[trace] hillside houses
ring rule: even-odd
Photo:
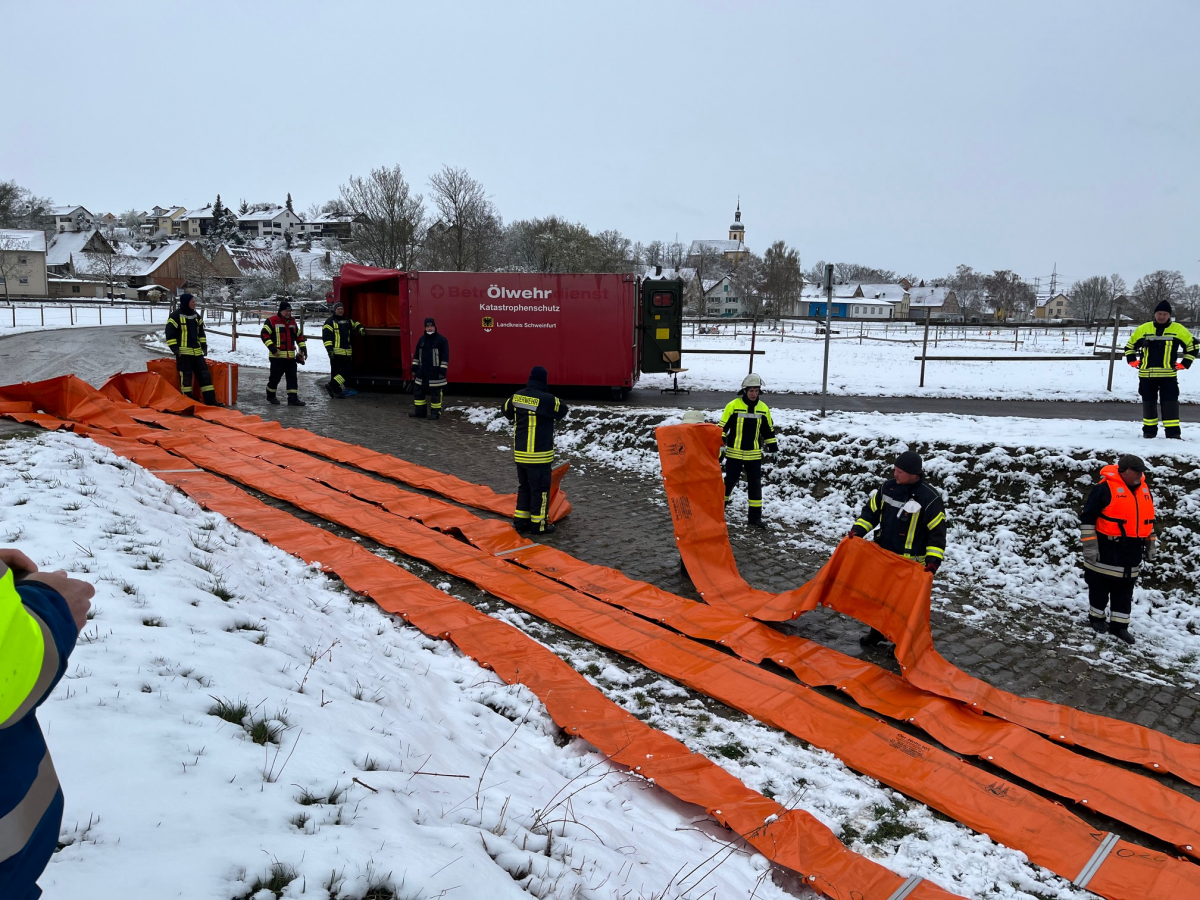
[[[48,292],[46,265],[46,254],[47,246],[45,232],[37,230],[0,229],[0,286],[5,297],[46,297]]]

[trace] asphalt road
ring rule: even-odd
[[[0,383],[36,381],[72,372],[97,387],[118,371],[143,371],[147,360],[159,355],[145,349],[139,338],[161,326],[140,325],[66,329],[30,332],[0,338]],[[986,416],[1140,421],[1142,411],[1135,395],[1120,401],[1094,402],[968,399],[925,397],[830,396],[826,408],[836,411],[855,411],[945,413]],[[723,407],[732,394],[715,391],[697,391],[679,396],[644,387],[633,390],[625,404],[641,406],[713,409]],[[817,394],[768,393],[765,398],[772,408],[818,410],[822,400]],[[499,393],[458,393],[451,385],[447,403],[494,399]],[[1183,403],[1181,417],[1186,421],[1197,421],[1198,404]],[[579,393],[576,399],[602,404],[613,403],[605,395]],[[315,382],[328,380],[326,376],[308,375],[301,371],[301,383],[310,382],[309,394],[318,390]],[[569,399],[576,392],[564,391],[563,395]]]

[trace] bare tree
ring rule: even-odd
[[[429,227],[425,253],[434,268],[462,271],[485,271],[494,267],[502,242],[503,229],[499,213],[480,182],[470,176],[464,169],[445,166],[430,178],[431,196],[438,220]]]
[[[876,284],[895,283],[897,279],[897,274],[893,271],[852,263],[835,263],[835,279],[837,283],[845,284],[860,283],[871,283]]]
[[[375,169],[365,178],[353,176],[340,189],[342,202],[355,218],[353,253],[358,262],[390,269],[410,269],[415,267],[417,254],[425,235],[426,214],[422,195],[413,195],[399,165]]]
[[[593,235],[583,224],[569,222],[554,215],[541,219],[524,220],[512,223],[505,231],[503,259],[505,266],[521,271],[549,273],[596,272],[631,272],[631,241],[613,229]]]
[[[996,311],[997,317],[1011,321],[1017,321],[1029,315],[1036,300],[1036,293],[1032,287],[1014,272],[1007,270],[997,270],[991,275],[984,277],[984,283],[988,293],[989,300]]]
[[[13,276],[19,277],[23,273],[28,271],[28,262],[23,262],[26,258],[22,252],[30,249],[28,240],[17,236],[0,234],[0,279],[3,283],[6,303],[10,301],[10,286]]]
[[[194,243],[192,247],[195,252],[183,253],[187,248],[181,248],[181,255],[179,261],[179,277],[183,279],[187,290],[196,295],[199,303],[204,304],[216,299],[221,299],[225,280]]]
[[[1139,279],[1134,285],[1131,297],[1135,310],[1148,318],[1160,302],[1165,301],[1175,304],[1183,301],[1186,283],[1179,271],[1159,270]]]
[[[126,278],[138,270],[138,258],[115,252],[111,247],[106,251],[90,251],[85,253],[88,262],[87,271],[107,284],[107,294],[110,300],[115,298],[115,285],[118,278]]]
[[[676,241],[668,244],[664,247],[664,264],[674,269],[678,269],[683,267],[685,259],[685,246],[680,242]]]
[[[1187,286],[1181,297],[1181,319],[1185,319],[1189,323],[1194,324],[1200,321],[1200,285],[1195,284]]]
[[[766,312],[777,317],[794,314],[804,283],[798,251],[789,247],[783,240],[772,243],[763,255],[759,290],[762,295]]]
[[[1112,302],[1115,296],[1112,281],[1106,276],[1093,276],[1077,282],[1072,286],[1069,295],[1069,307],[1071,314],[1089,324],[1094,323],[1111,310]]]
[[[0,228],[31,230],[42,230],[43,220],[52,204],[50,198],[38,197],[29,190],[11,180],[6,182],[0,182]]]
[[[643,247],[642,252],[642,260],[644,265],[652,267],[657,266],[664,265],[665,257],[665,250],[663,242],[659,241],[653,241]]]

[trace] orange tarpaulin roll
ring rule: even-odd
[[[511,627],[438,590],[397,565],[381,559],[348,539],[340,538],[263,503],[207,472],[190,469],[178,456],[134,438],[95,433],[95,440],[154,472],[202,504],[292,554],[338,574],[351,589],[374,598],[385,611],[398,614],[427,634],[449,640],[510,683],[524,683],[542,700],[552,718],[568,732],[579,735],[611,757],[685,802],[698,804],[773,861],[803,875],[808,886],[836,900],[951,900],[956,896],[919,877],[905,879],[846,849],[824,825],[802,810],[790,810],[752,790],[706,758],[690,752],[684,745],[643,723],[611,701],[547,649]],[[49,398],[64,400],[63,406],[48,403],[60,416],[86,407],[82,382],[48,390],[36,385],[0,388],[0,414],[23,415]],[[108,402],[107,422],[126,418]],[[54,417],[42,413],[41,420],[51,426],[65,425]],[[23,395],[37,400],[11,399]]]
[[[617,571],[585,563],[549,546],[526,543],[503,523],[480,519],[467,511],[436,499],[412,494],[353,471],[195,419],[135,411],[134,417],[169,429],[202,434],[214,445],[268,461],[443,532],[462,534],[473,544],[591,595],[668,625],[689,636],[722,643],[753,663],[767,658],[794,671],[806,684],[834,686],[846,691],[862,705],[892,718],[913,722],[957,752],[978,756],[1035,784],[1138,828],[1195,855],[1200,843],[1200,804],[1146,777],[1076,754],[1010,722],[977,715],[961,704],[919,690],[877,666],[845,656],[797,636],[783,634],[739,614],[699,604],[625,577]]]
[[[1020,697],[993,687],[950,665],[933,647],[929,618],[932,578],[922,567],[860,539],[845,539],[825,567],[804,587],[778,595],[749,587],[737,571],[724,522],[724,494],[717,454],[721,441],[720,430],[711,424],[661,426],[657,431],[664,480],[678,547],[692,580],[707,602],[731,608],[764,621],[787,621],[821,603],[876,628],[896,643],[896,655],[907,679],[920,688],[960,701],[1043,734],[1059,742],[1078,745],[1114,759],[1136,763],[1157,772],[1169,772],[1200,786],[1200,747],[1177,740],[1152,729],[1036,699]]]
[[[515,494],[498,494],[488,488],[360,446],[315,434],[304,429],[290,428],[233,410],[223,410],[197,405],[193,409],[194,414],[207,420],[217,422],[269,441],[313,453],[370,471],[446,497],[469,506],[511,516],[515,509]],[[174,397],[164,393],[152,377],[142,373],[114,375],[100,390],[111,399],[125,399],[160,410],[182,412]],[[549,518],[555,523],[568,515],[571,507],[560,485],[570,465],[562,464],[553,470]]]
[[[207,362],[211,375],[217,401],[231,406],[237,402],[238,380],[239,369],[237,364],[208,359]],[[158,375],[165,380],[183,397],[175,358],[161,358],[147,361],[146,367],[148,372]],[[201,386],[198,379],[193,376],[193,398],[201,399]]]
[[[1112,898],[1141,897],[1150,892],[1200,891],[1200,881],[1195,868],[1092,830],[1061,808],[1015,786],[979,773],[947,754],[828,700],[638,620],[609,613],[585,595],[512,574],[510,565],[443,537],[414,527],[384,512],[337,495],[315,484],[297,483],[294,477],[257,459],[231,459],[225,447],[203,448],[193,436],[146,431],[141,436],[170,448],[198,465],[234,478],[471,581],[514,604],[615,650],[813,743],[831,749],[857,769],[870,773],[976,828],[1026,852],[1033,860]]]

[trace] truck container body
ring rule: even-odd
[[[355,380],[363,386],[402,385],[412,379],[411,359],[426,317],[432,317],[450,345],[449,381],[453,384],[524,385],[532,365],[545,366],[553,386],[607,387],[626,393],[638,380],[643,346],[643,311],[639,279],[632,275],[429,272],[402,272],[347,264],[335,282],[335,298],[347,304],[347,313],[365,325],[367,337],[355,351]],[[670,324],[657,320],[651,335],[666,335],[668,326],[677,341],[682,309],[661,307],[656,314],[680,319]],[[656,343],[653,352],[657,360],[663,354]]]

